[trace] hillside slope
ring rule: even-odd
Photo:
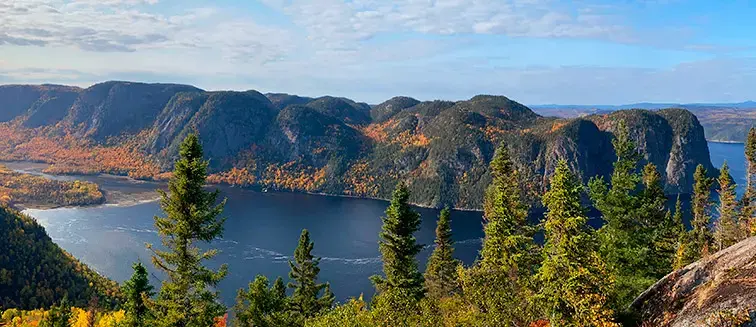
[[[114,282],[106,279],[77,260],[57,246],[34,219],[6,207],[0,207],[0,307],[7,308],[33,309],[50,306],[66,296],[76,305],[85,306],[94,295],[98,296],[100,302],[106,306],[115,306],[119,286]]]
[[[373,107],[344,98],[332,97],[311,98],[285,94],[262,94],[256,91],[232,92],[208,92],[186,85],[107,82],[84,89],[67,88],[64,96],[47,110],[39,111],[43,86],[0,87],[0,108],[11,108],[0,124],[0,160],[33,160],[53,163],[50,173],[90,173],[105,172],[130,175],[139,178],[162,178],[176,156],[179,141],[189,133],[198,133],[210,163],[211,181],[259,188],[387,198],[396,182],[406,179],[412,191],[414,203],[432,206],[449,205],[462,208],[480,208],[484,189],[490,180],[488,164],[496,147],[503,142],[509,147],[523,176],[523,187],[535,203],[557,161],[566,158],[584,180],[597,175],[608,176],[615,158],[611,144],[611,134],[619,120],[626,120],[645,160],[655,163],[664,177],[667,193],[690,192],[692,182],[687,178],[698,163],[713,171],[702,127],[695,116],[684,110],[627,110],[572,119],[544,117],[504,96],[480,95],[465,101],[420,101],[406,97],[396,97]],[[72,102],[70,91],[78,95]]]

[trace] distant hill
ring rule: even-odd
[[[689,110],[697,116],[705,130],[706,140],[722,142],[744,142],[749,129],[756,124],[756,102],[751,101],[736,103],[693,103],[687,104],[665,103],[640,103],[614,106],[608,105],[542,105],[532,106],[535,111],[543,115],[567,118],[581,117],[592,114],[600,114],[627,109],[649,109],[653,110],[667,108],[681,108]]]
[[[177,153],[180,140],[189,133],[199,133],[211,170],[210,181],[263,189],[300,191],[368,197],[386,198],[400,179],[408,182],[415,203],[430,206],[450,205],[461,208],[481,208],[483,190],[489,182],[488,165],[496,147],[503,143],[510,148],[523,175],[523,187],[534,203],[559,159],[567,159],[584,180],[596,175],[608,176],[615,158],[611,143],[612,133],[619,119],[627,120],[645,160],[655,163],[664,177],[667,192],[690,192],[692,171],[699,162],[713,172],[702,126],[689,110],[648,110],[594,111],[581,118],[548,117],[504,96],[480,95],[464,101],[420,101],[407,97],[396,97],[374,106],[344,98],[328,96],[313,98],[280,93],[261,94],[255,90],[212,92],[186,85],[125,82],[106,82],[83,89],[61,86],[0,86],[0,150],[0,160],[32,160],[53,163],[48,173],[90,173],[105,172],[149,179],[164,179]]]
[[[0,207],[0,308],[34,309],[49,306],[59,301],[65,296],[76,305],[85,307],[93,296],[97,296],[101,304],[112,307],[116,304],[119,291],[116,283],[103,277],[58,247],[34,219],[6,207]]]
[[[654,109],[675,108],[752,108],[756,108],[756,101],[743,101],[745,102],[733,103],[655,103],[647,102],[618,105],[566,105],[554,104],[532,105],[530,107],[537,111],[542,110],[602,110],[611,111],[627,109],[645,109],[650,110]]]

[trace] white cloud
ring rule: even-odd
[[[735,51],[742,48],[725,48],[711,44],[686,44],[687,38],[675,38],[690,31],[654,31],[652,36],[640,38],[636,33],[646,34],[650,31],[630,30],[616,6],[593,6],[544,0],[350,0],[265,0],[268,6],[281,13],[285,20],[264,24],[233,8],[204,7],[183,9],[179,12],[157,11],[156,0],[20,0],[11,2],[0,0],[0,82],[53,82],[85,85],[109,79],[126,79],[191,83],[206,89],[249,89],[317,95],[328,94],[346,96],[375,103],[400,93],[424,99],[463,99],[479,93],[504,94],[524,103],[608,103],[646,101],[724,101],[750,98],[751,85],[756,84],[756,64],[746,59],[699,61],[664,69],[563,66],[550,61],[544,67],[507,67],[508,49],[486,46],[476,42],[508,41],[505,37],[475,38],[475,34],[528,38],[594,39],[630,44],[629,48],[639,44],[683,48],[697,52]]]
[[[576,11],[571,8],[561,8],[557,2],[543,0],[440,0],[434,1],[400,0],[396,1],[366,0],[343,1],[337,0],[266,0],[268,6],[281,10],[291,17],[294,22],[305,29],[311,39],[333,48],[353,46],[355,42],[371,38],[383,33],[406,32],[443,35],[460,34],[498,34],[518,37],[619,39],[627,37],[626,29],[607,18],[599,7],[586,7]]]
[[[163,15],[149,11],[158,0],[27,0],[16,2],[0,4],[0,45],[25,46],[76,47],[85,51],[100,52],[131,52],[155,49],[212,49],[221,53],[221,57],[263,62],[286,56],[287,47],[283,40],[290,39],[283,30],[261,26],[249,21],[226,21],[216,23],[223,18],[214,8],[193,8],[181,13]]]

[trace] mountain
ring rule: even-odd
[[[700,163],[713,172],[702,127],[697,118],[687,110],[671,109],[657,111],[631,110],[604,112],[569,119],[541,116],[525,106],[504,96],[480,95],[465,101],[420,101],[407,97],[395,97],[374,106],[344,98],[327,96],[314,98],[278,93],[262,94],[254,90],[210,92],[186,85],[124,82],[106,82],[82,89],[59,86],[0,86],[0,108],[10,108],[0,124],[0,160],[32,160],[53,163],[49,171],[55,173],[88,173],[105,172],[130,175],[137,178],[163,179],[177,154],[179,141],[190,132],[199,135],[210,163],[211,181],[260,188],[370,197],[387,198],[398,181],[405,180],[411,189],[414,203],[431,206],[449,205],[461,208],[480,208],[485,187],[489,183],[488,164],[496,147],[503,142],[509,147],[523,176],[523,187],[535,204],[536,195],[546,187],[547,178],[560,158],[567,159],[584,180],[597,175],[608,176],[615,158],[610,139],[619,119],[626,120],[643,156],[643,161],[655,163],[665,179],[667,193],[690,192],[692,171]],[[54,89],[59,100],[47,110],[38,109],[52,91],[43,89]]]
[[[633,309],[640,314],[644,326],[674,327],[693,326],[756,326],[753,319],[756,315],[756,265],[754,261],[756,254],[756,237],[752,237],[671,273],[660,280],[638,297],[632,304]]]
[[[744,142],[749,129],[756,124],[756,102],[751,101],[736,103],[693,103],[689,104],[667,103],[640,103],[614,106],[608,105],[543,105],[533,106],[534,110],[541,114],[566,118],[580,117],[592,114],[602,114],[625,109],[647,109],[654,110],[666,108],[681,108],[689,110],[696,115],[704,127],[706,139],[719,142]]]
[[[42,307],[48,307],[66,297],[76,305],[85,306],[96,295],[100,303],[107,307],[112,307],[117,303],[119,291],[117,283],[106,279],[77,260],[56,245],[46,233],[44,229],[34,219],[6,207],[0,207],[0,307],[5,308],[36,309]]]

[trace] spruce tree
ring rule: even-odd
[[[287,286],[294,290],[289,302],[290,307],[294,313],[302,317],[307,318],[311,317],[325,310],[330,309],[334,301],[334,297],[327,283],[318,283],[317,280],[320,268],[318,267],[320,258],[314,257],[312,253],[315,243],[311,241],[308,230],[304,229],[301,234],[298,245],[294,253],[294,261],[289,261],[290,269],[289,277],[292,281]],[[318,297],[322,290],[323,292],[322,296]]]
[[[521,200],[518,175],[510,158],[507,147],[502,145],[497,150],[490,164],[490,169],[493,179],[485,194],[484,201],[484,217],[485,221],[483,245],[480,254],[480,260],[479,264],[487,269],[504,269],[517,276],[519,270],[523,275],[528,275],[533,266],[534,245],[533,240],[534,229],[527,222],[528,208]]]
[[[453,257],[454,244],[450,222],[450,211],[448,207],[441,211],[437,224],[436,231],[435,248],[428,260],[424,276],[426,290],[429,296],[437,299],[448,296],[454,293],[458,292],[457,273],[457,268],[461,262]]]
[[[643,189],[640,195],[641,203],[639,218],[642,224],[638,230],[642,231],[643,237],[650,237],[649,270],[650,276],[657,279],[661,278],[671,271],[676,253],[678,243],[680,236],[680,226],[675,223],[672,213],[666,209],[667,197],[664,192],[660,175],[654,164],[649,163],[644,167],[642,176],[643,184]]]
[[[125,319],[124,323],[125,327],[147,327],[151,318],[150,312],[144,300],[155,295],[153,288],[149,283],[148,274],[146,268],[139,262],[132,265],[134,271],[130,279],[124,282],[122,288],[125,299],[124,307],[125,311]]]
[[[380,235],[379,248],[382,256],[384,277],[374,275],[371,279],[379,293],[391,290],[397,290],[415,300],[421,299],[424,295],[424,283],[422,275],[419,271],[416,256],[423,247],[416,242],[414,233],[419,230],[421,219],[420,215],[412,209],[408,201],[410,194],[404,183],[399,183],[393,193],[391,202],[382,219],[383,225]]]
[[[466,301],[479,313],[480,324],[501,326],[526,324],[534,318],[536,311],[532,303],[533,293],[532,276],[535,271],[538,251],[533,241],[534,229],[527,221],[528,207],[522,203],[519,185],[519,176],[510,158],[506,146],[502,145],[498,148],[490,165],[490,171],[493,179],[485,194],[484,201],[484,217],[485,221],[483,245],[477,262],[471,267],[462,271],[460,281]]]
[[[293,324],[293,320],[288,314],[288,301],[286,295],[286,287],[283,281],[280,277],[275,280],[273,286],[269,287],[268,279],[264,276],[258,275],[253,282],[249,282],[248,290],[239,289],[237,296],[236,304],[234,307],[234,326],[241,327],[269,327],[288,326]]]
[[[710,254],[712,250],[713,236],[709,226],[711,218],[709,212],[711,202],[710,197],[710,191],[714,181],[707,176],[707,170],[699,163],[694,174],[694,186],[691,206],[693,215],[691,222],[691,229],[686,237],[684,253],[680,264],[684,266]]]
[[[594,177],[589,182],[589,194],[594,205],[601,213],[605,223],[598,232],[601,254],[616,282],[616,286],[610,294],[610,301],[615,311],[624,310],[634,298],[654,283],[657,279],[655,259],[653,255],[653,235],[656,224],[660,223],[665,210],[659,204],[659,200],[664,194],[657,189],[659,175],[649,165],[647,178],[648,186],[643,193],[639,190],[644,181],[637,169],[640,158],[635,143],[631,140],[629,130],[624,121],[620,121],[612,141],[617,158],[609,185],[600,177]]]
[[[597,250],[598,245],[591,229],[587,224],[586,210],[581,204],[582,185],[570,171],[565,160],[561,160],[558,164],[555,172],[551,179],[550,189],[542,198],[547,211],[544,224],[545,242],[543,252],[543,262],[537,276],[542,286],[539,297],[543,302],[543,308],[551,326],[612,326],[612,310],[607,307],[606,295],[612,287],[611,280],[604,263]]]
[[[720,170],[720,175],[717,180],[718,184],[718,191],[719,203],[717,207],[718,217],[714,234],[715,246],[718,251],[728,247],[739,241],[740,237],[740,231],[738,225],[738,219],[736,186],[730,175],[728,166],[725,161]]]
[[[52,307],[49,311],[41,321],[40,323],[40,327],[69,327],[72,314],[71,306],[68,300],[67,296],[65,296],[58,305]]]
[[[190,133],[181,144],[173,175],[169,181],[167,193],[161,190],[161,207],[166,217],[155,217],[155,222],[165,250],[160,250],[148,245],[154,254],[152,258],[155,266],[166,273],[167,278],[163,283],[153,307],[156,318],[154,325],[176,327],[206,327],[212,325],[214,318],[224,315],[226,309],[219,300],[218,292],[213,288],[225,277],[227,269],[225,264],[217,272],[207,267],[202,263],[218,254],[216,250],[201,250],[197,243],[209,243],[217,237],[221,236],[225,219],[219,218],[226,201],[217,202],[219,191],[209,192],[204,190],[208,163],[203,160],[202,148],[196,135]]]

